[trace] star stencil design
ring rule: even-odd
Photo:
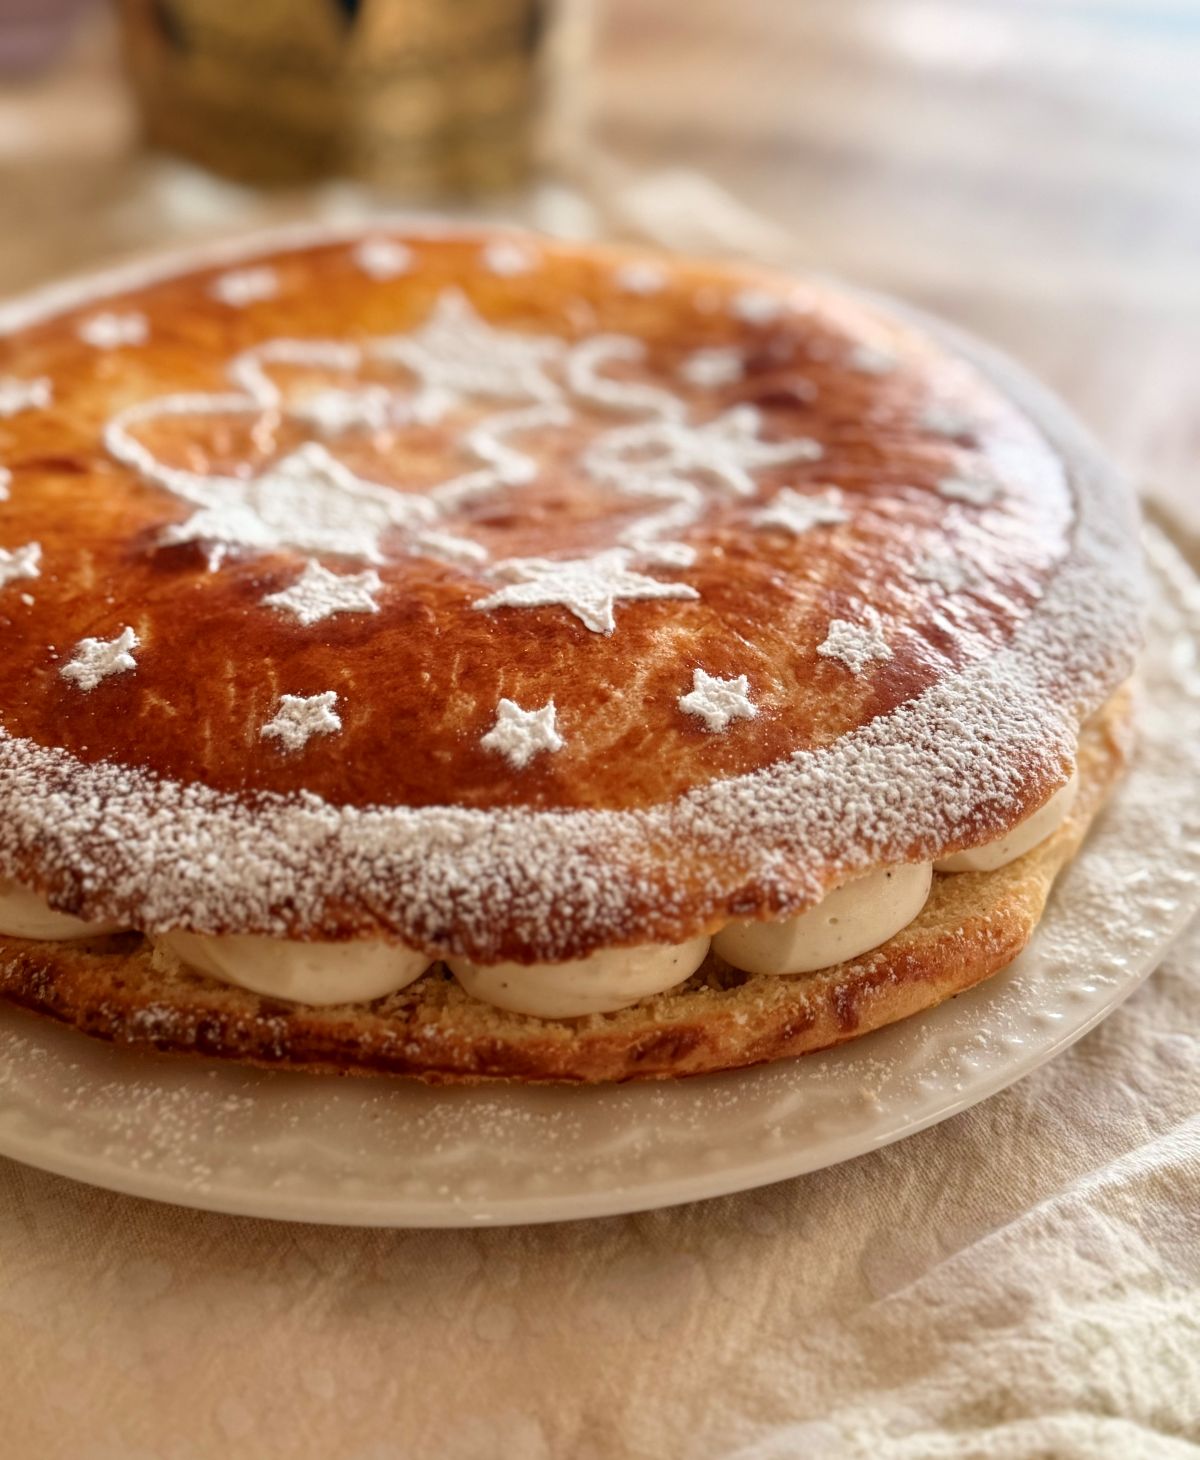
[[[515,559],[496,565],[495,572],[512,580],[505,586],[472,606],[485,612],[502,607],[528,608],[561,604],[592,632],[610,634],[615,630],[614,606],[617,601],[652,599],[696,599],[700,595],[690,585],[663,581],[631,570],[629,563],[636,554],[632,549],[609,549],[588,559],[556,560],[537,558]]]
[[[112,675],[134,670],[138,667],[131,651],[139,646],[139,637],[132,628],[127,626],[114,639],[84,638],[76,647],[73,657],[60,671],[61,677],[75,682],[80,689],[86,692],[91,691],[104,679]]]
[[[782,489],[767,506],[755,514],[752,521],[755,526],[777,528],[797,536],[804,534],[815,526],[840,524],[849,521],[849,515],[842,506],[842,495],[838,487],[831,487],[818,495],[804,495],[789,488]]]
[[[405,366],[417,376],[422,385],[420,410],[429,417],[458,405],[465,397],[478,396],[507,400],[552,401],[562,394],[545,369],[562,355],[565,343],[557,337],[524,335],[495,328],[480,317],[466,297],[458,290],[448,290],[441,295],[427,320],[419,330],[374,341],[370,352],[377,358]]]
[[[310,696],[282,695],[275,715],[260,731],[261,738],[277,738],[285,752],[294,752],[304,747],[308,740],[315,735],[331,734],[342,730],[342,721],[334,709],[339,695],[333,690]]]
[[[491,730],[481,738],[480,744],[487,749],[503,755],[515,769],[523,769],[533,757],[543,752],[556,752],[563,748],[564,742],[558,731],[556,723],[556,711],[553,699],[538,710],[525,710],[509,698],[501,698],[498,704],[496,720]]]
[[[302,626],[306,627],[340,613],[379,613],[379,606],[373,595],[383,589],[382,580],[373,569],[354,574],[334,574],[314,559],[310,559],[300,577],[287,588],[266,596],[262,601],[265,605],[293,614]]]
[[[863,609],[862,624],[836,618],[831,621],[825,640],[818,646],[817,653],[825,657],[838,660],[857,676],[872,662],[891,660],[893,653],[882,632],[882,622],[878,613],[873,607],[868,606]]]
[[[707,732],[723,732],[734,719],[755,717],[759,710],[750,698],[748,678],[745,674],[728,679],[710,675],[698,666],[694,671],[692,691],[678,698],[680,710],[703,720]]]

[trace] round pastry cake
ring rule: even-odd
[[[1133,497],[1058,405],[983,347],[828,282],[493,231],[411,228],[271,239],[62,287],[6,307],[0,324],[0,996],[90,1034],[126,1044],[313,1071],[397,1073],[435,1081],[608,1081],[712,1072],[822,1049],[937,1004],[1008,965],[1033,933],[1050,890],[1121,772],[1129,738],[1128,678],[1138,637],[1138,560]]]

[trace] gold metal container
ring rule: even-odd
[[[351,177],[413,195],[505,188],[520,180],[530,168],[546,100],[555,0],[120,0],[127,62],[149,139],[237,179],[261,183],[293,183],[333,176]]]

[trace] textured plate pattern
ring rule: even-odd
[[[1006,1086],[1073,1042],[1132,992],[1154,968],[1200,902],[1200,585],[1166,539],[1151,531],[1146,539],[1156,587],[1142,674],[1141,747],[1132,775],[1057,889],[1034,945],[1006,972],[930,1013],[831,1052],[788,1064],[669,1085],[588,1089],[430,1090],[401,1083],[316,1079],[141,1056],[99,1045],[13,1010],[0,1010],[0,1152],[40,1167],[120,1190],[206,1208],[272,1217],[354,1224],[448,1226],[546,1221],[645,1209],[762,1184],[845,1160],[937,1122]]]

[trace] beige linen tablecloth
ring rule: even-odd
[[[176,1210],[0,1163],[0,1454],[22,1460],[306,1460],[843,1460],[1102,1457],[1106,1460],[1184,1460],[1200,1450],[1200,927],[1126,1005],[1064,1056],[976,1109],[870,1157],[756,1192],[657,1213],[551,1227],[463,1232],[388,1232],[297,1226]]]

